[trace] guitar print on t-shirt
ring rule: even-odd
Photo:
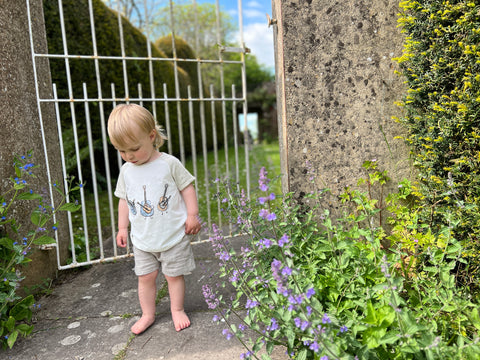
[[[150,200],[147,200],[146,191],[146,185],[143,185],[144,195],[144,201],[140,202],[142,203],[138,203],[140,206],[140,213],[145,217],[149,217],[153,216],[154,212],[154,208],[151,203]]]
[[[135,200],[132,200],[134,201],[128,199],[128,196],[126,196],[126,200],[131,212],[132,212],[133,215],[136,215],[137,213],[137,211],[135,207]]]
[[[163,196],[159,199],[159,201],[157,205],[158,211],[159,209],[162,213],[168,209],[168,204],[169,200],[171,197],[171,195],[167,197],[166,195],[168,187],[168,184],[165,184]]]

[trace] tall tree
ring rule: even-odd
[[[164,4],[165,0],[102,0],[108,7],[118,12],[122,15],[133,25],[146,34],[151,34],[152,29],[151,24],[151,19],[152,15],[158,8]]]
[[[217,44],[227,45],[233,43],[235,31],[237,27],[233,18],[227,13],[219,9],[218,14],[215,3],[206,3],[198,4],[194,2],[187,4],[173,4],[172,8],[170,5],[159,8],[152,19],[154,29],[153,34],[158,38],[171,34],[173,30],[176,36],[183,38],[186,42],[190,44],[198,56],[202,58],[209,58],[216,57],[218,51]]]

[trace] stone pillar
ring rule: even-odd
[[[388,170],[391,177],[398,180],[408,175],[408,150],[402,140],[394,139],[403,133],[399,124],[392,120],[393,115],[399,115],[400,109],[393,103],[403,97],[402,79],[393,72],[397,64],[391,59],[401,55],[403,38],[397,26],[398,0],[294,0],[290,1],[272,0],[276,57],[277,102],[282,165],[284,170],[283,185],[285,191],[293,191],[300,196],[311,189],[306,161],[310,162],[316,173],[316,188],[329,187],[336,196],[347,186],[355,186],[359,178],[363,176],[362,165],[365,160],[378,159],[379,168]]]
[[[62,182],[61,162],[59,152],[59,142],[53,104],[42,104],[42,116],[44,131],[46,135],[45,142],[42,138],[40,118],[38,109],[29,33],[26,1],[12,1],[0,0],[0,27],[2,31],[0,38],[0,114],[1,123],[0,140],[0,194],[11,186],[9,178],[15,174],[12,166],[14,154],[23,155],[33,149],[33,162],[40,167],[34,171],[40,177],[31,185],[39,192],[45,189],[48,194],[48,182],[44,149],[44,142],[47,146],[52,181]],[[55,250],[36,250],[32,256],[33,261],[22,271],[26,277],[22,285],[29,286],[39,283],[42,279],[55,277],[57,268],[57,258]],[[42,0],[30,0],[35,50],[45,52],[47,46],[44,23]],[[52,90],[51,82],[44,79],[51,79],[47,59],[36,59],[36,70],[41,81],[37,86],[42,97],[48,96]],[[33,228],[28,219],[34,202],[25,202],[15,208],[16,218],[23,226],[22,231]],[[66,216],[56,218],[59,223],[59,237],[64,240],[68,238],[66,234]],[[67,253],[67,242],[63,241],[61,247],[61,256],[65,257]]]

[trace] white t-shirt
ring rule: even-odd
[[[181,241],[185,234],[185,223],[187,216],[186,206],[180,192],[192,183],[195,179],[182,164],[178,159],[171,155],[162,153],[156,160],[140,165],[136,165],[126,162],[121,168],[115,192],[115,196],[126,200],[129,208],[129,219],[131,226],[131,239],[134,246],[141,250],[149,252],[161,252],[167,250]]]

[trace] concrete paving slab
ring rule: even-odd
[[[202,284],[220,282],[214,275],[218,267],[218,262],[215,258],[209,242],[194,245],[197,268],[191,275],[186,276],[186,288],[185,309],[191,320],[191,327],[180,332],[175,331],[170,315],[168,295],[158,301],[156,322],[144,333],[136,337],[130,332],[130,328],[139,317],[141,312],[137,296],[137,279],[133,271],[134,262],[133,258],[97,265],[76,272],[54,288],[51,294],[40,299],[41,308],[35,315],[35,326],[33,335],[25,339],[20,337],[12,350],[0,351],[0,359],[19,360],[159,360],[167,359],[172,360],[188,359],[197,360],[220,360],[239,359],[241,353],[246,351],[236,337],[228,340],[222,335],[223,325],[211,321],[216,312],[209,309],[203,298]],[[284,352],[279,349],[273,359],[285,359]],[[238,237],[230,241],[235,242],[235,248],[241,246],[242,238]],[[160,275],[157,284],[160,289],[165,281]]]

